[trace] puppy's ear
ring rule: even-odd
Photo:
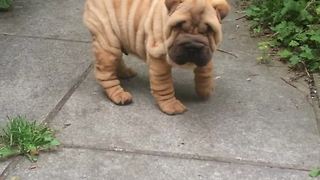
[[[218,18],[221,23],[221,20],[225,18],[228,14],[230,10],[230,7],[227,1],[225,0],[213,0],[213,7],[216,9]]]
[[[181,0],[165,0],[165,4],[168,10],[169,14],[171,14],[181,2]]]

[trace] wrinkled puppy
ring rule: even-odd
[[[186,108],[181,102],[175,98],[175,94],[171,74],[171,68],[177,66],[193,68],[195,76],[195,87],[197,94],[201,97],[206,98],[212,93],[213,85],[212,70],[213,72],[212,54],[216,49],[222,38],[221,21],[228,13],[230,8],[226,0],[87,0],[85,6],[84,21],[92,35],[93,43],[93,47],[96,59],[95,64],[95,77],[105,90],[109,99],[116,104],[121,105],[132,103],[132,95],[121,87],[119,78],[129,78],[135,76],[136,73],[125,65],[122,59],[122,54],[132,53],[147,62],[149,69],[151,91],[162,111],[168,114],[177,114],[185,112]]]

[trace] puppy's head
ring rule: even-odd
[[[187,64],[193,64],[200,67],[206,65],[211,59],[213,53],[220,42],[222,37],[221,26],[221,21],[229,12],[230,8],[226,0],[164,0],[168,11],[168,19],[165,34],[166,38],[167,56],[167,60],[172,64],[184,65]]]

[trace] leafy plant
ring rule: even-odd
[[[44,150],[48,150],[57,146],[60,145],[59,141],[55,138],[52,130],[45,126],[41,124],[37,124],[36,121],[30,122],[24,117],[19,116],[14,118],[9,118],[9,121],[6,127],[0,136],[0,159],[4,159],[12,156],[19,155],[24,155],[28,157],[32,161],[37,161],[37,158],[40,151]]]
[[[283,60],[288,61],[293,67],[301,63],[305,64],[310,71],[320,71],[320,0],[288,0],[284,1],[274,0],[251,0],[251,3],[246,10],[246,15],[251,21],[251,29],[255,35],[270,37],[268,41],[273,45],[269,47],[279,52],[276,54]]]
[[[316,177],[320,176],[320,168],[316,168],[312,170],[311,170],[309,174],[310,177]]]
[[[6,9],[10,8],[12,4],[12,0],[0,0],[0,9],[6,10]]]
[[[269,50],[270,46],[271,46],[269,42],[261,42],[258,44],[258,48],[261,50],[262,54],[261,56],[256,59],[260,62],[258,63],[265,64],[270,64],[271,61],[269,55]]]

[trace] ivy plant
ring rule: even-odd
[[[249,6],[246,10],[246,14],[249,20],[251,20],[251,27],[253,32],[257,35],[270,37],[269,41],[270,47],[277,51],[277,55],[283,60],[287,61],[293,66],[300,64],[305,64],[310,71],[320,71],[320,0],[288,0],[284,1],[274,0],[251,0]]]

